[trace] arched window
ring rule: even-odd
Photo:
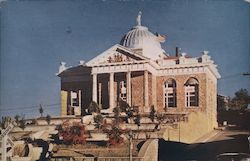
[[[197,106],[199,106],[199,83],[197,79],[195,78],[189,78],[185,84],[185,97],[186,107]]]
[[[164,92],[164,104],[165,108],[170,107],[176,107],[176,81],[174,79],[171,79],[167,80],[164,84],[163,90]]]

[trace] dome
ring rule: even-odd
[[[129,32],[124,35],[120,43],[122,45],[128,48],[133,49],[144,56],[155,60],[165,56],[165,52],[161,47],[160,40],[159,42],[158,36],[155,35],[149,31],[147,27],[143,26],[141,26],[141,14],[140,12],[137,18],[137,26],[134,26]]]

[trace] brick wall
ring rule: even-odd
[[[206,75],[204,74],[198,74],[194,75],[181,75],[165,76],[157,77],[157,87],[156,91],[157,99],[157,107],[159,111],[165,111],[164,108],[164,97],[163,88],[164,82],[171,78],[175,80],[176,81],[176,85],[177,91],[176,90],[177,98],[177,108],[167,108],[167,111],[172,112],[181,112],[179,111],[185,112],[196,111],[198,110],[205,111],[206,105]],[[192,77],[197,79],[199,83],[199,107],[192,107],[186,108],[185,105],[185,85],[184,85],[189,78],[193,78]]]
[[[144,79],[142,74],[140,72],[139,74],[133,75],[131,79],[132,96],[132,105],[137,106],[139,106],[141,111],[143,111],[142,108],[144,105],[144,92],[143,88],[144,84]]]

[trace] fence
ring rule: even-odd
[[[53,161],[130,161],[130,158],[128,157],[67,157],[62,156],[58,157],[54,157],[49,160]],[[143,161],[143,157],[134,157],[133,156],[132,161]]]

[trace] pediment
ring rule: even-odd
[[[132,51],[120,45],[115,45],[110,48],[97,56],[88,62],[86,64],[89,66],[94,66],[98,65],[111,64],[125,62],[132,62],[137,61],[146,60],[147,58]]]

